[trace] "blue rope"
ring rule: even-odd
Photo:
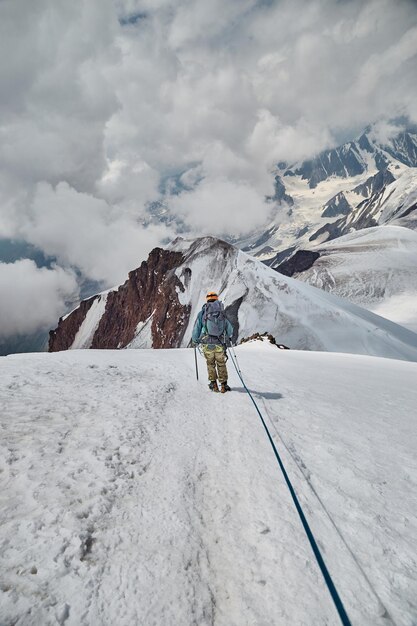
[[[229,348],[229,352],[236,371],[245,389],[253,403],[258,414],[261,420],[277,460],[282,472],[305,531],[331,596],[337,610],[343,626],[351,626],[351,623],[325,563],[313,534],[308,523],[291,482],[286,471],[277,449],[267,426],[259,408],[250,391],[247,387],[243,379],[242,374],[238,365],[236,356]]]

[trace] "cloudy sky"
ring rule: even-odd
[[[263,200],[272,190],[271,170],[277,161],[302,159],[353,136],[369,123],[405,114],[417,123],[417,2],[407,0],[73,0],[0,0],[0,246],[11,239],[26,242],[57,261],[41,271],[33,261],[3,262],[0,266],[0,338],[16,332],[32,332],[43,324],[54,326],[68,299],[76,297],[79,276],[110,286],[123,281],[128,271],[140,263],[151,249],[175,235],[174,227],[158,224],[145,226],[149,204],[163,198],[191,234],[247,234],[267,222],[270,205]],[[181,193],[173,193],[175,179],[181,183]],[[18,309],[27,310],[24,316],[13,314]],[[42,307],[32,305],[42,297]]]

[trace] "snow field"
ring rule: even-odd
[[[74,351],[53,354],[19,355],[0,359],[1,458],[0,623],[22,625],[146,624],[287,625],[338,624],[338,619],[260,421],[229,360],[231,394],[219,395],[207,392],[203,360],[199,359],[200,381],[195,380],[193,351],[181,350]],[[254,343],[235,350],[246,382],[260,405],[353,624],[414,624],[417,615],[416,548],[417,476],[415,422],[417,364],[392,360],[323,353],[282,352],[270,345]]]
[[[296,276],[297,278],[308,284],[325,290],[350,301],[415,332],[417,327],[416,301],[417,297],[417,233],[407,228],[396,226],[378,226],[349,234],[318,247],[322,255],[310,269]]]

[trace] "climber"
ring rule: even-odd
[[[226,362],[227,358],[226,353],[226,346],[230,344],[233,333],[233,327],[226,317],[223,304],[219,299],[216,292],[211,291],[207,293],[206,301],[198,315],[193,329],[192,338],[193,344],[202,344],[202,350],[206,360],[209,380],[209,387],[212,391],[224,393],[231,390],[227,383],[228,376]],[[217,378],[220,384],[220,389],[218,385]]]

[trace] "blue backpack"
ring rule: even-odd
[[[206,303],[203,308],[203,327],[209,336],[221,338],[224,334],[226,329],[226,319],[223,304],[217,300],[215,301]]]

